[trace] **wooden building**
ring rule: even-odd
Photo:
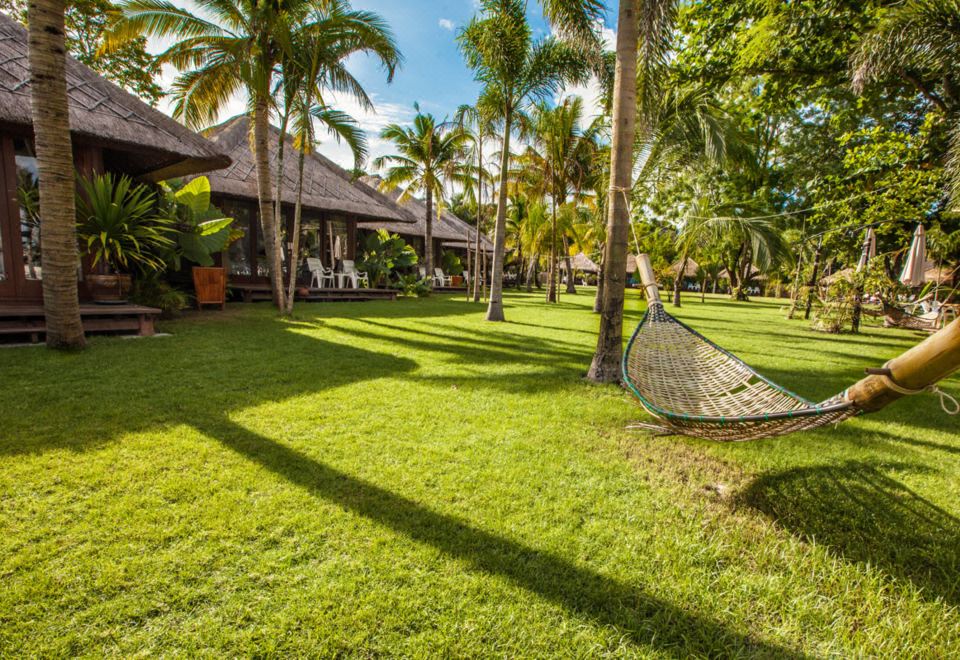
[[[125,174],[142,181],[156,181],[224,167],[230,164],[229,158],[206,140],[68,56],[66,67],[71,133],[77,170],[82,176],[104,171]],[[37,168],[33,142],[27,32],[18,22],[0,13],[0,188],[0,310],[16,304],[13,314],[25,324],[42,325],[42,255],[40,249],[40,224],[25,205],[36,190]],[[84,323],[89,330],[112,329],[116,318],[104,318],[103,309],[85,306]],[[88,296],[83,282],[86,265],[79,267],[81,301]],[[9,329],[17,324],[5,324],[0,312],[0,330]]]
[[[335,267],[341,259],[357,260],[357,223],[374,220],[404,227],[415,222],[414,218],[386,196],[352,179],[350,173],[317,152],[307,156],[304,169],[300,246],[299,281],[306,287],[311,278],[305,267],[305,258],[318,257],[327,268]],[[227,215],[235,218],[238,227],[245,231],[245,237],[231,246],[222,263],[228,270],[231,288],[243,292],[246,299],[265,298],[269,292],[269,282],[262,228],[259,218],[256,169],[249,138],[251,126],[248,116],[238,116],[208,130],[205,137],[232,159],[232,165],[224,170],[205,173],[210,180],[215,204]],[[298,175],[298,154],[289,135],[284,152],[281,190],[283,215],[282,227],[285,268],[289,268],[289,238],[292,234]],[[271,125],[270,142],[270,159],[271,177],[276,188],[279,130]],[[314,294],[314,299],[341,298],[348,293],[325,290]],[[366,294],[376,297],[378,292],[366,290]]]

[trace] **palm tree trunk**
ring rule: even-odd
[[[701,303],[705,303],[705,297],[707,286],[708,279],[705,275],[702,279],[701,288]]]
[[[289,115],[288,111],[282,115],[279,131],[279,135],[277,151],[276,181],[274,198],[275,208],[275,218],[282,218],[282,203],[283,169],[285,150],[285,146]]]
[[[557,219],[556,198],[554,194],[551,206],[552,213],[551,218],[551,238],[550,255],[549,280],[547,294],[547,301],[553,303],[557,302],[557,264],[557,249],[556,233]]]
[[[605,278],[602,254],[600,266],[597,276],[598,279],[597,284],[597,291],[595,297],[593,309],[593,313],[600,313],[602,309],[602,304],[605,285],[604,287]]]
[[[477,271],[479,272],[481,241],[480,233],[482,224],[483,192],[482,180],[483,174],[483,163],[482,152],[483,134],[481,130],[478,133],[478,163],[477,186],[477,218],[476,222],[475,251],[478,266]],[[475,276],[473,290],[473,302],[480,302],[480,278]]]
[[[302,214],[302,203],[303,179],[305,160],[305,145],[302,144],[298,156],[298,173],[296,203],[295,204],[292,243],[289,268],[290,268],[285,311],[287,315],[292,314],[294,306],[298,271],[299,240]]]
[[[620,378],[623,337],[623,309],[625,290],[628,226],[629,222],[626,195],[631,186],[631,168],[636,129],[636,72],[639,34],[638,17],[638,0],[620,0],[617,30],[616,63],[612,121],[611,174],[607,226],[607,240],[603,259],[605,281],[597,346],[587,378],[596,382],[617,382]]]
[[[43,268],[42,282],[47,346],[54,348],[80,349],[86,345],[80,313],[77,277],[78,256],[76,232],[75,185],[65,72],[65,31],[64,22],[65,4],[63,0],[32,0],[29,4],[29,60],[31,79],[32,113],[39,178],[39,203]]]
[[[673,292],[673,298],[672,302],[674,307],[681,307],[681,288],[688,260],[687,252],[684,252],[680,262],[680,269],[674,281]]]
[[[567,273],[567,277],[566,294],[575,294],[577,293],[574,280],[574,273],[572,267],[572,260],[569,254],[569,244],[566,237],[563,237],[562,242],[564,249],[565,257],[565,262]]]
[[[512,109],[507,108],[504,118],[504,129],[499,177],[499,186],[494,240],[494,250],[491,279],[490,296],[486,320],[498,322],[505,321],[502,300],[502,292],[506,221],[507,184],[510,152],[510,136],[512,128]]]
[[[539,254],[534,254],[530,259],[529,266],[527,270],[525,284],[527,293],[531,293],[533,289],[533,285],[536,277],[537,277],[537,266],[539,259]]]
[[[284,302],[283,277],[280,254],[281,247],[279,239],[278,224],[274,215],[273,196],[269,163],[269,115],[267,99],[259,99],[254,106],[254,146],[257,175],[259,205],[268,266],[274,306],[281,311],[285,308]]]
[[[427,280],[432,283],[434,275],[433,268],[433,247],[432,243],[433,237],[432,231],[433,213],[433,191],[427,186],[426,195],[426,211],[424,241],[425,241],[424,256]]]

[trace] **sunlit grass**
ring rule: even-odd
[[[172,337],[140,340],[96,339],[83,355],[61,355],[37,348],[0,351],[0,655],[444,655],[467,656],[720,655],[956,656],[960,649],[960,437],[956,420],[943,415],[934,396],[914,397],[876,416],[801,435],[741,445],[650,436],[624,428],[642,415],[623,390],[582,381],[597,335],[588,289],[550,308],[536,294],[507,297],[508,324],[485,324],[480,307],[449,297],[383,303],[302,305],[293,321],[278,321],[265,305],[240,306],[163,325]],[[688,300],[676,314],[783,385],[811,398],[827,398],[920,339],[914,334],[869,327],[860,337],[830,337],[785,320],[774,302],[739,303]],[[628,326],[638,321],[643,306],[631,291]]]

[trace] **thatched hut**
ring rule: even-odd
[[[424,254],[424,243],[426,228],[426,205],[424,201],[411,196],[401,202],[402,190],[393,190],[383,193],[400,206],[416,221],[412,224],[401,224],[383,221],[358,223],[359,229],[369,231],[383,229],[399,235],[414,246],[419,256]],[[475,250],[476,232],[475,228],[444,208],[437,215],[435,206],[434,212],[436,216],[432,224],[433,250],[437,266],[443,249],[453,250],[462,256],[469,250]],[[365,176],[360,180],[372,190],[380,191],[382,180],[376,176]],[[481,251],[493,252],[493,242],[486,236],[481,234]]]
[[[153,181],[226,167],[231,161],[216,146],[97,74],[68,56],[66,70],[70,125],[76,169],[84,176],[97,172],[122,173],[141,180]],[[39,227],[27,227],[18,192],[26,185],[35,186],[37,170],[33,139],[27,33],[24,27],[8,16],[0,14],[0,163],[2,198],[0,217],[0,301],[39,302],[42,298],[42,258]],[[81,297],[86,295],[81,285]]]
[[[357,224],[363,221],[385,222],[404,227],[415,223],[415,219],[386,196],[352,179],[351,174],[318,152],[305,157],[301,229],[301,260],[316,256],[328,267],[336,267],[338,260],[357,258]],[[232,286],[237,289],[258,289],[269,285],[263,234],[259,219],[256,168],[249,138],[251,125],[248,116],[238,116],[208,130],[204,135],[233,160],[232,166],[208,174],[216,204],[245,230],[245,238],[232,244],[225,260]],[[281,189],[284,236],[292,235],[298,176],[298,153],[294,147],[292,138],[288,135],[284,157]],[[273,182],[276,187],[279,129],[270,126],[270,164]],[[307,284],[310,278],[301,261],[301,279]],[[284,259],[288,263],[289,242],[284,240]]]

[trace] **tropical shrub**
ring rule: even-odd
[[[132,302],[145,306],[158,308],[162,310],[161,318],[171,318],[190,305],[190,298],[188,294],[176,288],[166,281],[155,271],[137,279],[134,283],[129,297]]]
[[[80,177],[76,200],[78,237],[83,251],[92,257],[92,265],[114,272],[129,272],[133,267],[142,272],[162,270],[165,264],[161,255],[169,251],[174,245],[172,224],[169,218],[157,212],[155,194],[143,184],[134,184],[128,176],[115,177],[111,172],[89,178]]]
[[[460,257],[455,253],[451,251],[444,251],[442,254],[442,260],[441,260],[443,272],[447,275],[454,276],[462,275],[464,269]]]
[[[389,285],[401,291],[403,295],[408,296],[424,297],[429,296],[431,289],[431,282],[430,278],[421,278],[416,274],[398,274],[397,281]]]
[[[362,270],[368,273],[373,287],[378,287],[389,281],[390,277],[399,270],[409,268],[417,264],[418,258],[415,250],[396,234],[391,234],[382,228],[366,237],[363,243],[363,255],[358,266]]]
[[[243,237],[244,231],[233,227],[233,218],[224,217],[223,213],[211,204],[211,190],[208,178],[203,175],[184,184],[178,181],[161,183],[163,195],[160,201],[161,213],[168,218],[174,230],[174,244],[167,257],[176,270],[180,270],[183,258],[199,266],[213,266],[214,255],[225,250],[230,244]]]

